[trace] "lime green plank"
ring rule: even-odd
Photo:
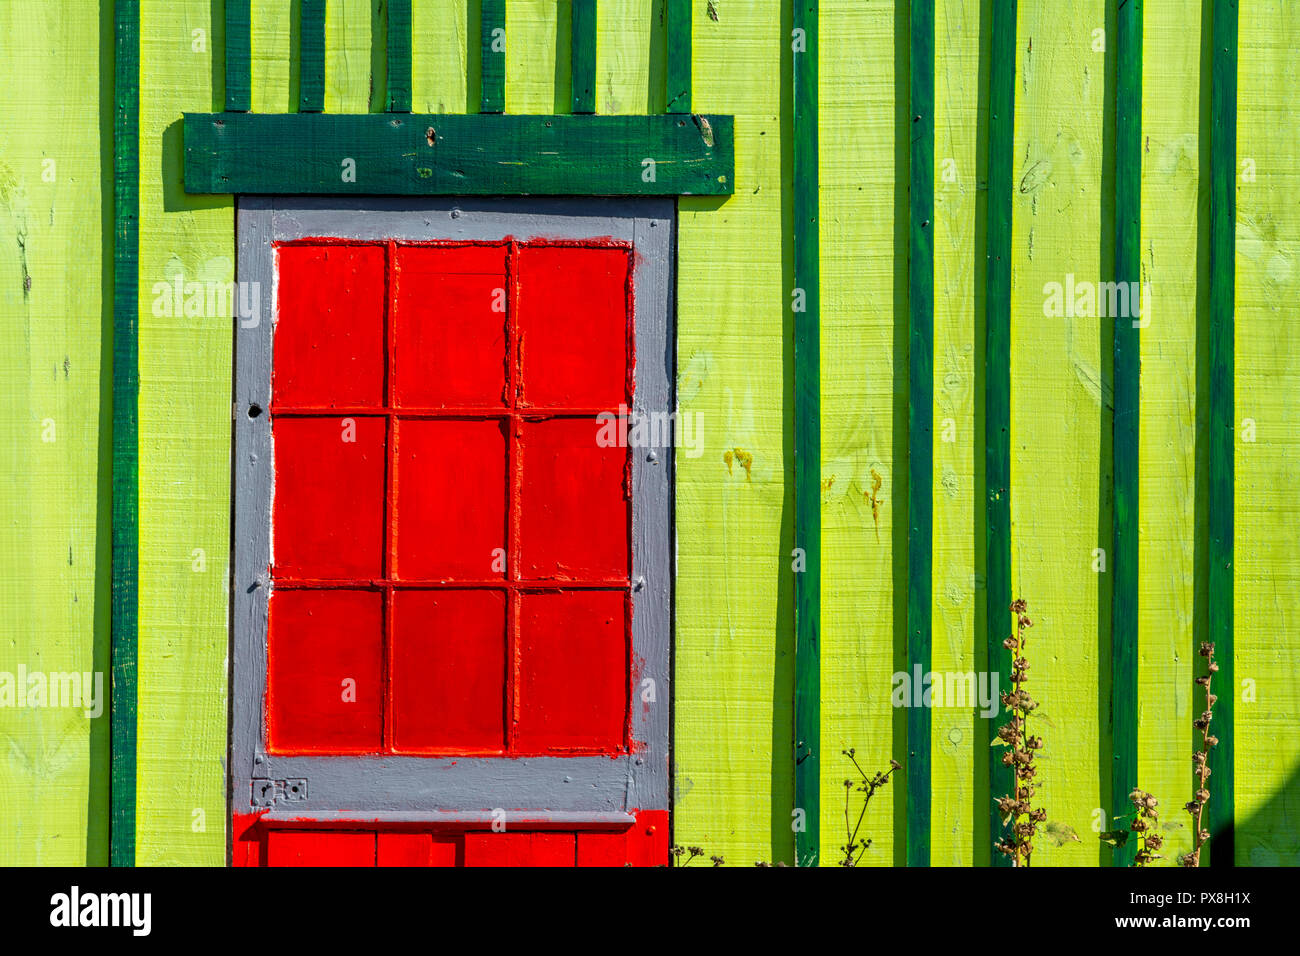
[[[373,97],[376,109],[383,109],[384,92],[383,83],[372,84],[372,5],[370,0],[329,0],[325,3],[324,64],[325,75],[323,110],[330,113],[365,113],[371,110]]]
[[[1235,864],[1241,866],[1295,866],[1300,863],[1300,684],[1300,505],[1293,491],[1300,450],[1300,335],[1295,328],[1295,303],[1300,293],[1300,167],[1297,149],[1300,108],[1295,92],[1300,80],[1300,9],[1295,4],[1247,2],[1240,7],[1238,107],[1237,112],[1235,270],[1236,287],[1234,456],[1236,533],[1232,580],[1235,593],[1235,681],[1216,674],[1216,733],[1227,737],[1224,701],[1233,701],[1235,756]],[[1209,780],[1212,808],[1221,793],[1218,770]],[[1226,854],[1211,840],[1210,861],[1218,866]]]
[[[476,112],[479,98],[479,77],[476,70],[470,70],[472,57],[467,55],[466,37],[469,30],[470,0],[447,0],[437,4],[415,1],[412,8],[412,107],[415,112],[436,113],[459,113],[467,111],[466,104],[472,101]],[[477,20],[472,27],[477,30]]]
[[[42,4],[0,6],[5,65],[5,94],[0,103],[0,267],[6,279],[0,288],[0,480],[6,492],[0,526],[0,617],[4,622],[0,670],[15,676],[20,665],[35,673],[100,673],[104,700],[101,716],[92,720],[78,707],[0,707],[0,866],[103,866],[109,862],[109,550],[110,478],[111,342],[101,331],[112,324],[111,256],[106,257],[101,230],[112,230],[113,218],[111,72],[101,77],[98,64],[111,58],[114,24],[111,10],[102,22],[71,0]]]
[[[251,0],[251,102],[253,112],[284,112],[298,110],[298,76],[297,51],[292,45],[294,5],[268,0]]]
[[[140,520],[138,865],[219,865],[225,862],[227,692],[230,409],[232,322],[227,315],[167,315],[154,286],[181,282],[224,283],[233,280],[234,226],[230,198],[188,197],[179,189],[180,153],[173,129],[183,110],[211,109],[211,56],[189,52],[192,29],[211,29],[212,5],[204,0],[143,0],[141,11],[142,49],[140,75],[141,182],[140,187]],[[255,91],[263,79],[253,74]]]

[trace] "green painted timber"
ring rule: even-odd
[[[1010,671],[1010,653],[1002,643],[1011,632],[1010,529],[1010,342],[1013,172],[1017,12],[1017,0],[993,0],[989,106],[988,165],[985,372],[985,501],[987,670],[1006,678]],[[1005,833],[996,799],[1012,791],[1011,770],[1002,763],[1003,748],[989,747],[988,756],[990,844],[1000,841]],[[1010,859],[990,848],[990,863],[995,866],[1010,866]],[[988,723],[989,740],[993,739],[996,719]]]
[[[136,858],[137,682],[138,648],[138,397],[139,392],[137,291],[138,287],[139,206],[140,12],[137,0],[117,0],[115,11],[114,101],[114,271],[112,489],[112,572],[111,791],[110,862],[114,867],[133,866]]]
[[[1234,531],[1235,377],[1234,373],[1237,116],[1238,0],[1214,0],[1212,42],[1210,214],[1210,301],[1209,578],[1209,639],[1215,646],[1215,657],[1220,669],[1212,684],[1218,694],[1211,730],[1220,741],[1209,753],[1211,799],[1208,805],[1211,866],[1234,866],[1234,700],[1236,695],[1234,633]]]
[[[923,676],[931,672],[931,620],[933,531],[934,273],[934,87],[935,43],[934,0],[913,0],[910,9],[909,103],[910,115],[908,287],[908,515],[907,654],[910,674]],[[910,867],[930,865],[931,795],[931,709],[927,706],[907,707],[908,760],[906,765],[907,815],[907,862]]]
[[[571,111],[575,114],[590,114],[595,112],[597,37],[597,0],[572,0],[570,29],[571,33]]]
[[[794,350],[794,426],[795,546],[804,566],[795,570],[795,690],[794,711],[795,811],[802,814],[802,824],[795,832],[796,864],[816,867],[819,859],[820,807],[820,589],[821,585],[820,288],[819,269],[817,0],[793,0],[793,154]]]
[[[612,116],[438,115],[399,117],[388,114],[263,115],[185,113],[185,190],[192,193],[265,193],[458,195],[543,194],[604,195],[727,195],[733,192],[732,116]]]
[[[505,107],[506,71],[506,27],[505,0],[480,0],[479,42],[480,46],[480,101],[479,112],[484,113],[502,113]]]
[[[251,23],[250,10],[251,0],[225,0],[224,49],[225,108],[229,111],[245,112],[251,110]]]
[[[299,111],[305,113],[319,113],[324,109],[325,93],[326,25],[326,0],[300,0],[299,99]]]
[[[386,74],[387,96],[386,109],[390,112],[410,113],[412,106],[412,82],[411,33],[412,21],[411,0],[388,0],[386,31]]]
[[[665,77],[666,113],[689,113],[691,108],[692,48],[692,23],[691,0],[665,0],[666,32],[666,64]]]
[[[1138,709],[1140,398],[1140,322],[1146,317],[1135,317],[1142,300],[1140,291],[1141,269],[1141,229],[1143,0],[1118,2],[1116,49],[1115,220],[1116,227],[1114,281],[1130,291],[1127,309],[1118,309],[1114,319],[1113,354],[1114,398],[1112,444],[1114,486],[1111,625],[1111,737],[1113,760],[1110,770],[1112,814],[1124,812],[1129,806],[1129,795],[1138,784]],[[1111,864],[1124,867],[1132,864],[1136,847],[1133,840],[1113,849]]]

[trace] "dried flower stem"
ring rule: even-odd
[[[1193,850],[1179,859],[1180,864],[1185,867],[1199,867],[1202,849],[1209,840],[1210,834],[1203,826],[1204,809],[1210,798],[1210,793],[1207,782],[1211,772],[1208,766],[1208,754],[1210,749],[1218,744],[1218,739],[1210,733],[1210,725],[1213,718],[1212,708],[1218,697],[1211,690],[1211,678],[1220,668],[1214,660],[1215,644],[1206,642],[1200,645],[1199,654],[1207,659],[1207,675],[1196,678],[1195,682],[1204,688],[1206,699],[1205,709],[1193,723],[1194,727],[1202,732],[1202,748],[1193,754],[1194,769],[1197,779],[1197,789],[1192,800],[1184,806],[1192,817],[1194,826],[1194,839]]]
[[[1136,867],[1147,867],[1153,861],[1161,858],[1157,854],[1163,843],[1163,838],[1159,832],[1158,801],[1153,795],[1136,788],[1129,796],[1135,808],[1135,815],[1129,829],[1139,841],[1133,864]]]
[[[859,834],[869,801],[876,791],[888,782],[894,771],[901,769],[901,763],[891,759],[889,769],[869,778],[856,760],[855,749],[851,748],[841,752],[852,762],[860,777],[860,781],[856,786],[853,780],[848,779],[844,780],[845,792],[845,812],[846,844],[840,848],[844,855],[838,865],[846,867],[856,867],[864,852],[873,842],[869,839],[859,839]],[[855,825],[850,823],[850,794],[855,790],[865,795]]]
[[[994,845],[997,850],[1012,858],[1012,866],[1030,866],[1034,837],[1039,824],[1046,820],[1046,810],[1032,808],[1031,799],[1036,791],[1034,753],[1043,747],[1042,738],[1028,735],[1027,724],[1029,714],[1039,706],[1024,690],[1029,664],[1025,656],[1026,632],[1033,622],[1026,615],[1027,603],[1019,598],[1009,608],[1017,617],[1016,632],[1002,643],[1013,652],[1011,679],[1012,691],[1001,693],[1001,702],[1011,715],[1009,722],[998,729],[997,738],[1010,748],[1003,758],[1003,764],[1012,767],[1014,772],[1014,792],[998,799],[1004,825],[1010,825],[1011,831],[1008,837]]]
[[[702,857],[705,853],[704,849],[696,846],[686,847],[674,844],[670,849],[670,853],[675,859],[675,865],[681,867],[687,866],[698,857]],[[723,865],[724,859],[720,856],[710,856],[709,860],[715,868]]]

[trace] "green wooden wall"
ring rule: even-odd
[[[704,455],[678,458],[674,838],[742,864],[793,860],[793,469],[791,3],[785,0],[695,0],[693,109],[736,115],[736,195],[681,201],[677,290],[679,404],[702,421]],[[1109,805],[1109,573],[1094,572],[1095,549],[1111,550],[1112,333],[1106,320],[1045,316],[1044,283],[1109,279],[1114,266],[1114,3],[1098,0],[1068,4],[1020,2],[1016,42],[1011,325],[1011,587],[1031,606],[1034,690],[1045,714],[1042,803],[1082,839],[1038,849],[1037,863],[1093,865],[1110,861],[1093,828]],[[107,670],[109,338],[112,321],[111,256],[111,5],[61,0],[39,5],[0,4],[6,46],[0,114],[0,464],[6,503],[0,529],[0,669]],[[229,197],[192,197],[182,191],[180,112],[223,109],[221,4],[202,0],[142,0],[140,24],[140,482],[138,862],[220,865],[224,860],[231,324],[219,315],[156,315],[154,284],[233,279],[233,208]],[[905,713],[890,706],[891,674],[905,667],[907,464],[908,17],[902,1],[821,0],[819,51],[822,585],[820,857],[832,863],[844,838],[845,747],[874,770],[906,755]],[[1294,493],[1300,459],[1300,338],[1289,322],[1300,286],[1299,11],[1282,0],[1242,0],[1237,135],[1235,546],[1237,863],[1300,863],[1300,508]],[[1172,855],[1191,843],[1181,806],[1190,796],[1195,645],[1207,635],[1206,524],[1215,507],[1207,491],[1208,227],[1208,16],[1194,0],[1146,0],[1144,24],[1141,271],[1152,290],[1152,322],[1141,334],[1138,784],[1161,797]],[[989,0],[935,0],[933,669],[980,670],[986,659],[982,510]],[[106,861],[107,725],[70,710],[0,710],[0,864]],[[986,723],[968,709],[935,709],[931,727],[931,861],[938,866],[984,863],[989,855]],[[661,112],[665,43],[661,0],[601,0],[598,21],[596,111]],[[415,112],[457,112],[477,107],[478,52],[466,48],[476,1],[413,2],[412,102]],[[507,0],[506,112],[568,112],[567,2]],[[329,0],[326,36],[326,112],[383,110],[381,3]],[[300,76],[290,54],[297,4],[252,2],[252,109],[264,113],[296,108]],[[872,800],[864,864],[891,865],[906,859],[902,775]]]

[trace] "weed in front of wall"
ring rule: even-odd
[[[1178,859],[1183,867],[1199,867],[1201,852],[1211,835],[1203,826],[1204,809],[1210,798],[1208,756],[1210,749],[1218,744],[1218,739],[1210,733],[1210,725],[1213,718],[1213,706],[1217,699],[1211,688],[1212,677],[1220,668],[1214,660],[1215,644],[1206,642],[1200,645],[1200,656],[1207,658],[1207,675],[1196,678],[1196,683],[1204,688],[1206,702],[1205,709],[1193,723],[1194,727],[1202,733],[1202,747],[1193,754],[1194,770],[1197,780],[1197,788],[1191,801],[1184,806],[1193,819],[1193,850]]]
[[[869,777],[857,762],[855,748],[841,751],[853,764],[859,776],[857,783],[851,779],[844,780],[845,794],[845,810],[846,844],[841,847],[842,856],[838,865],[845,867],[855,867],[871,844],[871,840],[860,836],[861,827],[870,801],[875,792],[886,784],[895,771],[901,769],[901,764],[891,758],[889,769]],[[851,823],[850,800],[854,792],[863,793],[861,806],[855,823]]]
[[[685,847],[674,844],[670,850],[673,860],[673,866],[682,867],[688,866],[696,859],[704,856],[706,851],[700,847]],[[722,856],[709,856],[709,861],[715,868],[723,865],[725,861]]]
[[[998,802],[1003,825],[1011,828],[1010,834],[995,845],[996,850],[1012,858],[1012,866],[1029,866],[1033,848],[1033,840],[1040,824],[1046,822],[1046,810],[1032,807],[1032,799],[1036,791],[1034,757],[1043,745],[1042,738],[1028,734],[1028,718],[1038,705],[1024,689],[1029,663],[1026,657],[1026,632],[1033,624],[1026,614],[1027,604],[1022,598],[1011,603],[1010,609],[1016,616],[1016,631],[1002,645],[1012,651],[1013,657],[1010,679],[1012,690],[1001,694],[1001,702],[1010,714],[1010,720],[999,729],[994,744],[1009,748],[1003,757],[1003,763],[1014,770],[1014,792],[1000,798]]]

